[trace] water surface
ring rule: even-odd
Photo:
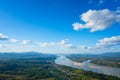
[[[108,75],[115,76],[120,78],[120,68],[116,68],[104,66],[98,65],[96,65],[89,62],[92,60],[88,60],[81,63],[76,62],[69,59],[63,56],[61,56],[57,57],[57,59],[55,61],[56,64],[68,66],[79,69],[82,69],[88,71],[93,71],[94,72],[103,74]]]

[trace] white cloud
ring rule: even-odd
[[[56,46],[56,43],[54,42],[50,42],[51,47],[52,46]]]
[[[10,42],[15,43],[19,41],[15,39],[10,39]]]
[[[68,48],[74,48],[76,47],[72,45],[74,44],[71,44],[67,43],[67,39],[63,39],[65,40],[61,40],[60,42],[51,42],[49,43],[45,42],[39,43],[41,42],[37,42],[38,45],[40,45],[40,47],[55,47]]]
[[[120,7],[117,7],[116,13],[119,14],[119,15],[115,16],[117,17],[117,21],[120,22],[120,12]]]
[[[65,45],[66,44],[66,40],[62,40],[56,44],[60,45]]]
[[[46,42],[42,42],[44,43],[37,43],[42,47],[49,47],[50,45]]]
[[[98,41],[100,42],[95,45],[98,47],[109,47],[117,45],[120,45],[120,36],[114,36],[110,38],[105,38]]]
[[[51,43],[46,42],[42,42],[41,44],[41,42],[37,42],[38,45],[40,45],[40,47],[49,47],[56,46],[56,43],[54,42],[49,42]]]
[[[70,48],[77,48],[72,44],[66,44],[61,47]]]
[[[8,40],[13,43],[15,43],[19,41],[15,39],[7,38],[9,37],[2,34],[0,34],[0,40],[4,41]]]
[[[6,36],[2,34],[0,34],[0,40],[4,40],[2,41],[7,40],[8,40],[8,36]]]
[[[88,47],[86,46],[78,46],[78,48],[83,49],[88,49]]]
[[[31,40],[23,40],[23,44],[30,44]]]
[[[102,30],[103,30],[109,27],[116,22],[120,22],[120,14],[119,14],[116,12],[111,11],[107,9],[102,9],[104,10],[88,10],[85,14],[84,12],[81,16],[81,20],[85,22],[85,24],[77,23],[77,22],[72,24],[74,30],[86,29],[90,29],[91,32]]]
[[[82,27],[85,25],[75,22],[77,23],[75,23],[72,25],[74,30],[79,31],[77,30],[85,28],[86,27]]]
[[[66,40],[62,40],[59,42],[49,42],[51,43],[45,42],[38,42],[36,43],[42,47],[49,47],[56,46],[56,47],[65,45],[66,44]]]
[[[72,45],[74,44],[71,44],[67,43],[68,39],[63,39],[65,40],[61,40],[61,41],[57,43],[57,46],[59,46],[63,48],[74,48],[76,47]]]

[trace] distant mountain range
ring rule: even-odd
[[[18,53],[12,52],[14,53],[10,52],[12,53],[0,53],[0,60],[13,59],[26,58],[33,58],[46,57],[50,57],[55,56],[58,54],[54,55],[56,54],[49,54],[34,52],[28,52]],[[109,53],[97,54],[68,54],[71,56],[75,56],[78,57],[76,56],[90,57],[94,56],[99,57],[101,56],[106,57],[120,57],[120,52],[107,52]]]
[[[106,52],[108,53],[96,54],[69,54],[65,56],[70,56],[73,57],[71,56],[76,57],[120,57],[120,52]]]
[[[109,52],[101,54],[103,56],[111,56],[120,57],[120,52]]]
[[[26,58],[32,58],[45,57],[55,56],[56,55],[50,54],[46,54],[35,52],[28,52],[18,53],[12,52],[14,53],[10,52],[12,53],[0,53],[0,60],[13,59]]]

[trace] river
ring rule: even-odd
[[[120,78],[120,68],[116,68],[104,66],[98,65],[96,65],[89,62],[92,60],[88,60],[81,63],[76,62],[69,59],[64,56],[61,56],[57,57],[57,59],[55,61],[56,64],[63,65],[75,68],[80,69],[82,69],[88,71],[93,71],[94,72],[103,74],[108,75],[115,76]]]

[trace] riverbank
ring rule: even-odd
[[[73,64],[79,66],[83,66],[83,63],[73,62]]]
[[[67,58],[62,56],[63,57],[58,57],[55,61],[56,64],[63,65],[75,68],[80,69],[82,69],[86,71],[90,71],[95,72],[101,74],[115,76],[120,78],[120,69],[116,68],[107,67],[93,64],[90,63],[90,60],[85,61],[81,63],[73,61]],[[64,59],[63,60],[63,58],[64,58]]]

